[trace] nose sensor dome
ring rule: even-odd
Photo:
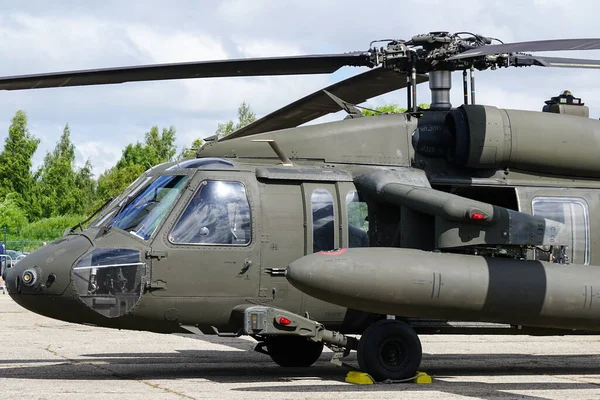
[[[28,269],[23,272],[21,279],[24,285],[29,286],[34,286],[37,281],[37,273],[32,269]]]

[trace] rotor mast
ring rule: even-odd
[[[429,75],[429,87],[431,94],[431,100],[430,109],[435,110],[449,110],[452,106],[450,99],[450,91],[452,87],[451,71],[439,70],[431,71]]]
[[[429,86],[431,94],[431,100],[430,109],[435,110],[449,110],[452,106],[450,99],[450,93],[452,86],[452,80],[451,71],[445,70],[438,70],[429,72]],[[470,67],[470,83],[471,89],[470,104],[475,104],[475,81],[474,68]],[[463,70],[463,91],[464,103],[465,105],[469,104],[469,100],[467,74],[467,70]]]

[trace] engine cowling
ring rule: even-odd
[[[500,109],[492,106],[474,105],[464,105],[447,114],[445,124],[450,140],[447,155],[449,161],[461,166],[476,168],[512,168],[530,171],[575,176],[600,176],[600,162],[598,156],[600,140],[600,121],[574,116],[529,111]]]

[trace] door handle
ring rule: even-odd
[[[248,258],[244,261],[244,264],[242,268],[238,274],[240,276],[245,274],[249,270],[252,265],[252,260]]]

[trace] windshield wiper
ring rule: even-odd
[[[131,193],[130,193],[122,200],[119,206],[119,207],[113,217],[113,221],[116,221],[119,216],[124,210],[132,201],[134,199],[131,195]]]
[[[111,201],[113,201],[114,197],[111,197],[88,217],[87,219],[81,222],[79,222],[74,226],[69,229],[69,234],[75,233],[75,229],[79,227],[81,231],[83,230],[82,225],[86,224],[88,222],[107,206]]]

